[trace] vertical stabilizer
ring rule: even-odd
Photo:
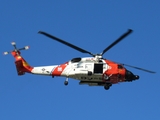
[[[30,66],[25,60],[21,55],[20,57],[20,53],[19,50],[17,55],[17,52],[13,51],[12,53],[11,51],[12,57],[13,55],[15,59],[15,63],[18,75],[24,75],[25,73],[26,72],[31,73],[31,70],[34,68]]]

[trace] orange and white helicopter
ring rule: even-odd
[[[139,75],[134,75],[131,71],[127,70],[124,66],[126,66],[145,71],[151,73],[155,73],[155,72],[141,68],[121,63],[114,62],[103,58],[103,54],[105,53],[114,46],[121,41],[133,31],[130,28],[128,31],[121,36],[111,44],[102,51],[102,53],[98,54],[93,54],[90,52],[83,49],[63,40],[42,31],[39,31],[39,33],[44,35],[50,38],[68,46],[74,49],[83,53],[87,53],[91,55],[92,57],[77,58],[73,58],[73,59],[63,64],[58,65],[46,66],[42,66],[34,67],[29,65],[21,55],[20,51],[29,49],[28,45],[23,48],[18,49],[15,42],[10,43],[14,46],[14,50],[10,52],[4,52],[5,55],[9,53],[13,54],[12,55],[15,59],[15,63],[18,75],[23,75],[26,73],[30,73],[40,75],[53,76],[51,77],[58,76],[66,77],[65,83],[63,84],[68,85],[68,78],[72,78],[80,81],[79,84],[86,84],[90,86],[103,86],[107,90],[114,84],[121,82],[130,82],[139,79]]]

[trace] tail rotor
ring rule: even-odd
[[[15,53],[19,54],[21,50],[28,50],[29,48],[29,46],[25,46],[22,48],[17,49],[16,43],[15,42],[11,42],[11,44],[14,48],[15,49],[11,51],[7,51],[2,54],[7,55],[12,52],[17,52]]]

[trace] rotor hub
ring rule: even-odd
[[[98,59],[102,59],[102,55],[98,54],[94,56],[96,57],[94,58]]]

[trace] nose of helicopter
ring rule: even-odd
[[[126,71],[125,77],[126,81],[130,81],[139,79],[139,76],[138,75],[134,75],[131,71],[127,70]]]

